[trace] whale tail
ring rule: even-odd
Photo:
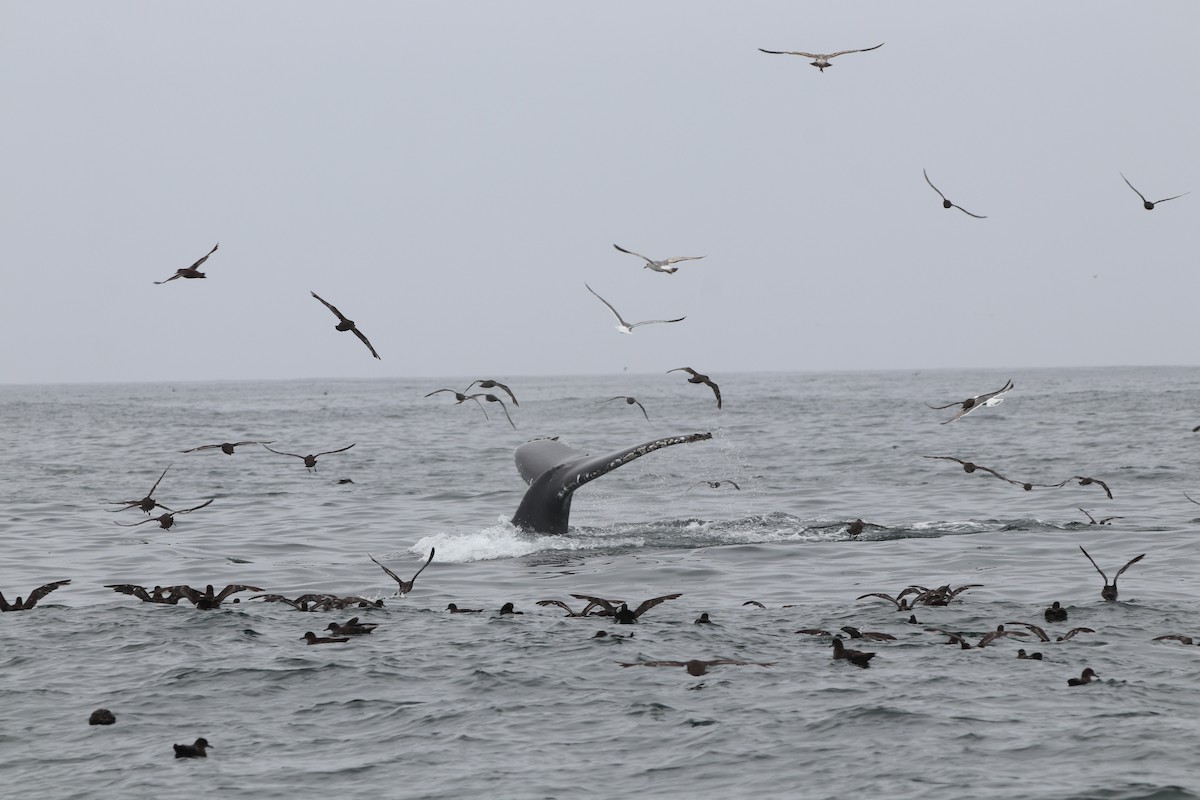
[[[518,471],[529,486],[512,520],[513,525],[540,533],[562,534],[567,532],[572,494],[581,486],[653,451],[670,446],[711,439],[712,433],[695,433],[679,436],[662,438],[624,449],[593,456],[574,449],[554,439],[539,439],[528,442],[515,449],[514,458]]]

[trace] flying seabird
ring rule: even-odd
[[[209,252],[194,263],[190,267],[177,269],[175,274],[163,281],[153,281],[157,285],[163,284],[179,278],[196,279],[202,279],[206,277],[205,273],[199,272],[197,268],[201,266],[219,247],[219,242]]]
[[[166,507],[159,504],[153,499],[152,495],[170,467],[170,465],[167,466],[145,497],[139,500],[123,501],[109,501],[109,504],[113,504],[124,505],[122,509],[111,510],[113,513],[135,507],[139,508],[148,514],[156,507]]]
[[[197,738],[193,745],[179,744],[173,744],[175,758],[192,758],[196,757],[207,758],[206,749],[213,746],[204,738]]]
[[[1082,508],[1077,508],[1089,518],[1089,524],[1096,525],[1106,525],[1112,520],[1119,519],[1123,519],[1123,517],[1119,516],[1106,517],[1099,520],[1095,519],[1088,511]]]
[[[115,585],[105,585],[104,588],[110,588],[115,592],[137,597],[144,602],[176,605],[184,596],[177,586],[164,587],[156,585],[149,590],[142,586],[129,584],[117,584]]]
[[[735,489],[740,491],[740,486],[732,480],[727,479],[725,480],[716,480],[718,481],[702,480],[691,485],[685,492],[689,492],[697,486],[706,485],[710,488],[717,489],[724,484],[732,485]]]
[[[435,394],[443,392],[449,392],[453,394],[457,400],[457,404],[461,404],[467,400],[474,400],[484,414],[486,419],[490,420],[483,406],[477,398],[481,395],[468,395],[453,389],[443,388],[428,393],[424,397],[428,398]]]
[[[649,421],[648,415],[644,407],[636,398],[629,396],[615,396],[600,402],[605,403],[619,399],[624,400],[628,405],[632,405],[636,404],[641,410],[647,421]]]
[[[1192,645],[1193,641],[1192,637],[1176,634],[1170,634],[1154,637],[1154,641],[1174,640],[1179,642],[1184,645]]]
[[[515,610],[515,605],[511,602],[507,602],[497,611],[501,615],[521,615],[525,612]]]
[[[811,65],[816,67],[823,73],[824,69],[832,66],[830,59],[846,54],[866,52],[882,47],[884,43],[875,46],[862,49],[840,51],[828,54],[817,54],[798,51],[773,51],[761,48],[757,48],[762,52],[772,54],[779,54],[794,55],[814,59]]]
[[[220,593],[214,593],[214,588],[211,584],[206,586],[205,592],[201,592],[187,585],[181,585],[176,587],[184,597],[193,603],[197,609],[210,610],[219,608],[226,598],[238,592],[249,591],[263,592],[261,588],[248,585],[238,584],[226,585]]]
[[[499,388],[508,394],[514,405],[519,407],[519,403],[509,387],[494,380],[487,379],[485,380],[477,380],[472,382],[465,391],[469,391],[473,387],[477,385],[483,389]]]
[[[267,441],[259,441],[241,441],[233,443],[225,442],[227,443],[205,445],[196,447],[182,451],[181,452],[186,453],[219,448],[224,453],[228,455],[233,455],[235,448],[242,445],[255,444],[270,444],[275,440]]]
[[[1118,596],[1117,581],[1122,573],[1132,565],[1143,559],[1146,554],[1141,554],[1128,561],[1116,574],[1111,584],[1109,584],[1106,574],[1101,570],[1092,558],[1082,546],[1079,546],[1081,550],[1104,580],[1105,584],[1101,592],[1102,598],[1107,601],[1115,601]]]
[[[515,426],[503,401],[498,396],[488,393],[486,394],[477,394],[469,395],[467,399],[475,399],[477,403],[480,401],[476,398],[483,397],[485,401],[490,402],[498,403],[504,412],[507,419],[514,430],[515,430]]]
[[[601,605],[614,617],[619,624],[630,624],[638,622],[638,618],[647,611],[664,601],[676,599],[682,596],[680,592],[646,600],[639,605],[636,610],[630,610],[627,604],[622,602],[619,607],[615,607],[613,603],[602,598],[572,593],[572,597]]]
[[[315,454],[304,455],[292,454],[274,450],[265,444],[263,446],[271,452],[281,455],[289,456],[299,458],[303,460],[305,467],[311,471],[315,471],[317,460],[320,456],[342,452],[355,446],[356,442],[352,444],[332,451],[327,451]]]
[[[667,374],[676,371],[685,371],[691,376],[687,379],[689,383],[696,384],[703,384],[709,386],[713,391],[717,401],[718,410],[722,409],[722,401],[719,386],[710,379],[709,376],[701,374],[689,367],[681,367],[668,370]]]
[[[1091,682],[1093,678],[1101,677],[1090,668],[1083,669],[1083,671],[1080,678],[1070,678],[1068,681],[1068,686],[1072,686],[1085,685]]]
[[[708,668],[712,666],[725,665],[753,665],[766,667],[774,664],[774,662],[754,662],[730,659],[704,660],[693,660],[686,661],[647,661],[627,663],[619,662],[622,667],[647,666],[684,667],[690,675],[699,676],[706,674]]]
[[[619,332],[627,334],[632,334],[634,328],[642,325],[660,323],[673,323],[683,321],[686,317],[668,320],[648,320],[630,324],[626,322],[612,305],[585,283],[587,289],[607,306],[617,319],[618,323],[616,327]]]
[[[993,407],[1003,402],[1002,395],[1013,389],[1013,382],[1010,380],[999,390],[971,397],[961,401],[957,401],[941,406],[936,406],[925,403],[927,407],[936,410],[941,410],[957,405],[961,406],[960,410],[951,418],[940,424],[947,424],[953,422],[969,414],[976,409],[983,406]]]
[[[211,504],[215,498],[212,498],[207,501],[197,506],[187,509],[176,511],[169,511],[157,517],[153,517],[134,523],[121,523],[114,521],[114,523],[124,527],[131,527],[136,526],[150,522],[159,522],[161,529],[170,529],[175,523],[175,515],[189,513],[207,506]]]
[[[1014,621],[1005,624],[1014,625],[1021,625],[1027,628],[1043,642],[1048,642],[1052,640],[1046,633],[1044,629],[1039,626],[1025,622]],[[1062,636],[1056,637],[1055,641],[1061,642],[1069,640],[1079,633],[1096,633],[1093,629],[1085,627],[1075,627]]]
[[[927,182],[942,199],[942,204],[945,209],[953,208],[957,208],[964,213],[975,218],[986,219],[987,217],[982,215],[978,215],[968,211],[964,208],[955,204],[948,200],[945,196],[932,182],[929,178],[926,171],[922,170]]]
[[[1179,198],[1191,193],[1189,191],[1179,195],[1155,201],[1148,201],[1128,180],[1122,173],[1120,173],[1122,178],[1131,189],[1137,194],[1143,203],[1143,207],[1147,210],[1153,210],[1156,204]]]
[[[380,359],[380,357],[371,344],[368,339],[356,326],[354,322],[346,317],[334,306],[319,296],[314,292],[310,292],[314,298],[315,298],[330,310],[339,318],[339,322],[334,328],[339,331],[351,331],[367,346],[371,353],[376,359]]]
[[[5,598],[0,591],[0,612],[20,611],[34,608],[39,600],[51,592],[62,586],[69,584],[72,580],[66,579],[42,585],[31,592],[28,597],[24,599],[19,596],[10,604]]]
[[[1034,484],[1025,484],[1008,478],[1002,475],[993,469],[954,457],[950,456],[922,456],[928,459],[950,460],[959,463],[968,474],[978,471],[984,471],[1003,481],[1020,486],[1028,485],[1031,489]]]
[[[1085,486],[1095,484],[1101,487],[1105,492],[1109,499],[1113,499],[1113,495],[1107,484],[1103,481],[1098,479],[1078,475],[1067,479],[1056,486],[1059,487],[1064,486],[1072,480],[1077,480],[1079,486]]]
[[[411,580],[406,581],[401,578],[391,570],[368,554],[369,558],[383,569],[385,573],[398,583],[398,588],[396,596],[404,596],[411,592],[416,579],[421,573],[433,560],[436,550],[432,547],[427,560],[416,572]]]
[[[567,611],[567,617],[606,616],[611,616],[610,612],[605,611],[592,614],[592,608],[603,607],[600,603],[594,601],[587,603],[580,612],[575,612],[563,601],[551,599],[537,601],[535,605],[542,606],[557,606]],[[622,601],[616,600],[609,600],[608,607],[620,605]]]
[[[689,260],[699,260],[705,256],[693,257],[688,256],[672,257],[664,260],[656,261],[638,253],[633,252],[614,244],[614,248],[623,253],[634,255],[646,261],[645,268],[664,273],[671,274],[675,273],[679,269],[676,267],[672,267],[673,264]]]

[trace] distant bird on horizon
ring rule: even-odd
[[[932,182],[929,178],[926,171],[923,168],[923,173],[927,182],[942,199],[942,204],[944,209],[957,208],[964,213],[975,218],[985,219],[988,217],[975,214],[958,205],[951,202],[945,196]]]
[[[1005,399],[1001,396],[1014,389],[1014,385],[1010,378],[1001,389],[968,398],[962,401],[956,401],[940,406],[935,406],[925,402],[928,408],[935,410],[942,410],[957,405],[961,406],[960,410],[951,418],[939,424],[948,424],[957,420],[984,406],[993,407],[1001,404]]]
[[[0,612],[20,611],[34,608],[38,601],[54,590],[70,583],[72,579],[66,579],[42,585],[31,592],[27,598],[17,597],[10,603],[5,599],[3,593],[0,591]]]
[[[121,523],[114,520],[114,523],[124,527],[129,527],[138,526],[150,522],[158,522],[163,530],[170,529],[175,523],[175,516],[181,514],[190,513],[205,507],[211,504],[215,498],[210,498],[209,500],[197,506],[190,508],[177,511],[168,510],[168,512],[157,517],[153,517],[134,523]]]
[[[849,50],[845,50],[827,54],[818,54],[799,51],[774,51],[761,48],[757,48],[762,52],[772,54],[778,54],[793,55],[815,59],[810,65],[816,67],[823,73],[824,69],[833,65],[830,62],[831,59],[841,55],[871,51],[883,46],[884,42],[878,45],[868,48]]]
[[[349,331],[354,333],[368,348],[374,357],[381,360],[381,358],[376,351],[368,339],[356,326],[355,322],[346,317],[334,306],[315,293],[310,291],[311,295],[329,309],[339,319],[339,323],[335,327],[336,330],[344,332]]]
[[[315,454],[303,455],[287,453],[275,450],[263,443],[264,448],[273,453],[302,459],[306,468],[310,471],[315,471],[317,460],[320,456],[342,452],[354,447],[356,443],[352,443],[351,445],[331,451],[327,451]]]
[[[602,302],[613,314],[616,318],[618,322],[616,327],[619,332],[627,334],[632,334],[634,328],[647,324],[672,323],[683,321],[687,317],[667,320],[649,320],[633,323],[627,323],[610,303],[592,289],[585,283],[586,288]]]
[[[199,272],[197,268],[201,266],[219,247],[219,242],[206,254],[189,267],[178,269],[175,274],[163,281],[154,281],[154,284],[159,285],[179,278],[194,279],[202,279],[206,277],[205,273]]]
[[[1158,203],[1166,202],[1190,194],[1190,191],[1182,194],[1160,200],[1152,201],[1146,200],[1145,196],[1133,186],[1123,174],[1119,173],[1128,186],[1139,196],[1143,203],[1143,207],[1147,210],[1153,210]]]
[[[620,252],[636,256],[647,262],[644,266],[644,268],[668,274],[672,274],[678,271],[678,267],[672,267],[673,264],[690,260],[698,260],[704,258],[704,256],[695,257],[687,256],[678,256],[656,261],[638,253],[628,250],[614,243],[614,248]]]
[[[615,396],[600,402],[605,403],[619,399],[624,400],[626,404],[631,405],[636,404],[641,410],[647,421],[649,421],[648,415],[644,407],[636,398],[629,396]]]
[[[1081,550],[1104,580],[1105,584],[1101,591],[1101,595],[1104,600],[1112,602],[1118,599],[1117,581],[1121,575],[1132,565],[1140,561],[1145,557],[1145,553],[1139,555],[1130,560],[1116,573],[1111,584],[1109,583],[1106,575],[1098,566],[1094,560],[1082,546],[1079,546]]]
[[[406,581],[401,578],[391,570],[368,554],[369,558],[375,563],[381,567],[386,574],[398,583],[398,589],[395,596],[404,596],[411,592],[416,579],[432,561],[437,548],[431,547],[430,553],[427,560],[416,572],[411,580]]]
[[[498,388],[504,391],[510,398],[515,406],[519,407],[519,403],[510,388],[506,385],[490,379],[473,381],[464,391],[468,391],[476,385],[483,389],[487,389]]]
[[[719,386],[710,379],[709,376],[702,374],[689,367],[681,367],[668,370],[667,374],[676,371],[685,371],[691,376],[687,379],[689,383],[706,385],[710,387],[714,393],[717,403],[718,410],[722,409],[722,400]]]
[[[227,455],[233,455],[236,447],[251,444],[261,444],[266,445],[274,442],[274,440],[266,441],[257,441],[241,441],[233,443],[227,442],[219,444],[213,444],[200,446],[181,451],[183,453],[188,453],[218,448]]]

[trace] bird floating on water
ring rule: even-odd
[[[775,662],[755,662],[731,659],[700,660],[695,659],[687,661],[645,661],[628,663],[619,661],[622,667],[646,666],[651,667],[684,667],[690,675],[697,676],[705,675],[709,667],[723,665],[753,665],[765,667],[771,666]]]
[[[207,758],[206,749],[213,747],[205,738],[198,738],[192,745],[178,744],[173,744],[175,758]]]

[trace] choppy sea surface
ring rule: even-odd
[[[679,374],[549,378],[487,375],[459,379],[0,386],[0,589],[9,600],[53,580],[71,579],[31,610],[0,615],[0,783],[24,798],[1192,798],[1200,796],[1200,647],[1153,639],[1164,634],[1200,635],[1200,368],[717,375],[725,409]],[[668,435],[711,431],[713,439],[651,453],[579,490],[566,536],[539,536],[507,522],[524,494],[512,450],[527,439],[549,435],[596,454]],[[143,603],[103,585],[246,584],[291,597],[316,591],[383,599],[386,607],[305,614],[281,604],[244,599],[216,610]],[[540,601],[578,593],[629,600],[682,592],[626,627],[600,617],[572,618]],[[877,653],[869,670],[833,661],[829,638],[795,632],[847,625],[894,634],[897,640],[854,645]],[[520,401],[511,419],[489,403],[489,416],[434,390],[492,376],[508,383]],[[975,640],[1000,624],[1028,621],[1045,627],[1052,637],[1078,625],[1096,630],[1065,642],[1002,638],[983,649],[946,646],[942,628]],[[980,583],[945,607],[917,607],[918,624],[868,592]],[[140,499],[168,466],[154,497],[172,509],[212,503],[163,528],[109,502]],[[356,615],[380,628],[347,644],[307,646],[304,633]],[[939,405],[1015,383],[1002,404],[945,425]],[[299,455],[356,445],[345,452],[320,457],[314,472],[297,460],[246,444],[230,455],[184,448],[235,440],[273,440],[272,448]],[[923,455],[953,455],[1036,485],[1101,479],[1114,499],[1095,484],[1029,490]],[[640,660],[741,659],[771,666],[718,666],[702,677],[678,667],[621,667]],[[1119,601],[1100,599],[1101,578],[1079,550],[1083,544],[1110,578],[1124,562],[1145,553],[1119,580]],[[368,558],[368,552],[407,579],[435,546],[437,556],[407,596]],[[173,759],[172,744],[205,737],[213,744],[208,759]],[[90,711],[105,706],[118,717],[115,726],[88,726]],[[1069,623],[1044,623],[1045,606],[1062,601]],[[1091,666],[1101,679],[1068,689],[1067,680]],[[612,395],[636,395],[650,420]],[[480,614],[447,614],[447,604],[486,609]],[[1044,661],[1018,660],[1019,647],[1044,653]],[[860,517],[870,525],[858,538],[846,523]],[[524,614],[499,617],[505,602]]]

